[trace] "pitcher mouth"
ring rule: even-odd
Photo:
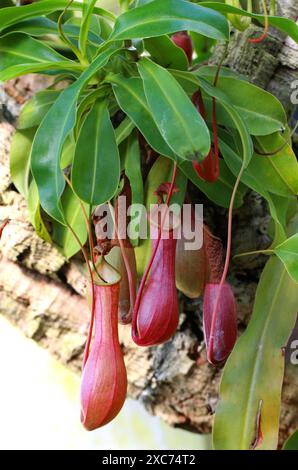
[[[121,275],[102,255],[98,260],[96,264],[96,266],[97,272],[94,272],[94,284],[98,286],[102,286],[102,287],[114,285],[120,283],[121,279]],[[101,277],[98,276],[100,275]]]

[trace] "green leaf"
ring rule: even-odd
[[[99,205],[109,200],[113,197],[117,190],[120,178],[120,159],[114,131],[110,118],[106,101],[96,102],[83,124],[77,143],[72,170],[72,183],[75,193],[84,201],[92,205]]]
[[[23,21],[22,21],[11,26],[4,30],[1,35],[2,37],[13,32],[18,32],[25,33],[32,36],[42,36],[52,34],[59,35],[57,23],[45,17],[38,17]],[[63,23],[62,28],[63,32],[70,38],[77,39],[79,38],[80,28],[78,25],[68,22],[64,24]],[[96,45],[100,44],[99,43],[99,37],[90,30],[87,38],[89,43],[90,42]],[[80,20],[79,18],[76,19]]]
[[[13,137],[11,146],[10,159],[10,173],[12,181],[15,186],[20,193],[26,198],[28,194],[29,181],[30,165],[30,155],[33,139],[36,131],[35,127],[30,129],[16,131]]]
[[[130,118],[126,116],[125,118],[119,125],[115,130],[116,141],[118,146],[129,136],[135,127],[134,123],[132,122]]]
[[[28,193],[27,202],[29,217],[29,219],[34,228],[37,235],[45,241],[51,243],[51,237],[43,221],[41,214],[41,208],[38,193],[38,189],[36,184],[33,179],[30,184]]]
[[[166,35],[162,36],[149,38],[144,40],[145,48],[148,51],[155,62],[166,68],[171,68],[179,70],[187,70],[188,66],[188,61],[187,57],[185,53],[180,47],[176,46],[172,40]]]
[[[272,218],[273,218],[276,224],[276,239],[281,240],[285,239],[285,222],[283,200],[286,198],[280,198],[272,194],[264,188],[263,182],[259,175],[255,172],[250,170],[252,169],[250,164],[245,170],[242,176],[241,181],[250,188],[257,192],[267,200]],[[220,150],[228,167],[236,177],[239,173],[242,162],[237,149],[234,144],[233,139],[229,134],[223,131],[219,131],[219,144]]]
[[[108,78],[112,82],[114,94],[121,109],[128,115],[135,125],[140,131],[148,143],[156,152],[169,157],[174,160],[177,160],[177,156],[166,143],[163,139],[148,107],[141,79],[137,77],[130,78],[128,79],[120,75],[113,75]]]
[[[60,158],[63,145],[68,135],[74,127],[76,120],[76,108],[79,95],[82,89],[99,69],[106,65],[110,57],[119,50],[113,46],[100,54],[88,68],[83,73],[78,80],[69,87],[63,90],[43,120],[37,132],[33,143],[31,159],[31,168],[38,187],[41,204],[45,211],[60,223],[64,224],[64,216],[60,201],[65,185],[63,174],[60,167]]]
[[[183,172],[195,186],[201,190],[212,202],[222,207],[228,208],[230,203],[233,188],[236,180],[225,164],[224,160],[219,160],[220,175],[217,181],[213,183],[209,183],[201,179],[195,171],[191,162],[184,162],[179,166]],[[243,197],[245,192],[240,185],[236,195],[234,207],[237,208],[243,204]]]
[[[252,157],[253,151],[253,146],[251,138],[246,125],[240,114],[238,113],[236,109],[230,102],[229,98],[222,91],[211,85],[203,79],[199,79],[200,84],[204,91],[211,96],[214,96],[220,102],[227,112],[234,123],[240,137],[242,146],[242,158],[245,164],[245,167],[247,167]]]
[[[298,233],[292,236],[282,243],[275,247],[274,252],[284,264],[287,271],[289,275],[290,275],[294,282],[298,283]]]
[[[67,137],[63,146],[60,161],[60,166],[62,170],[66,169],[68,166],[72,164],[75,152],[76,143],[72,131]]]
[[[216,42],[216,40],[211,38],[208,38],[198,33],[192,32],[191,31],[191,36],[194,49],[195,53],[196,51],[197,58],[194,59],[193,63],[200,63],[204,61],[207,61],[212,54],[212,49]]]
[[[280,102],[273,95],[262,89],[248,82],[232,76],[223,75],[220,73],[216,87],[223,92],[233,105],[245,123],[249,131],[253,135],[266,135],[284,129],[287,124],[287,118],[284,110]],[[209,82],[213,83],[215,70],[212,66],[213,74],[206,75],[206,67],[204,67],[201,75],[200,69],[196,72],[197,77],[206,78]]]
[[[9,26],[24,20],[49,14],[60,10],[64,10],[67,4],[66,0],[44,0],[32,4],[20,7],[11,7],[5,8],[0,10],[0,32],[4,29]],[[109,12],[102,8],[96,7],[94,9],[94,14],[98,15],[103,16],[111,20],[115,19],[113,14]],[[80,10],[84,9],[82,3],[77,1],[73,1],[68,7],[68,11]]]
[[[44,90],[35,94],[24,106],[18,119],[17,125],[18,129],[25,129],[33,127],[38,126],[57,98],[60,95],[61,91],[51,90]]]
[[[180,71],[172,71],[173,75],[181,82],[187,82],[197,87],[196,89],[200,88],[211,97],[216,97],[217,107],[219,102],[225,110],[233,124],[233,125],[237,130],[240,136],[242,144],[242,149],[241,153],[246,166],[248,165],[251,159],[253,151],[253,146],[251,138],[247,127],[245,123],[238,112],[224,92],[223,92],[216,87],[212,86],[209,82],[202,78],[197,77],[192,73]]]
[[[250,164],[251,170],[252,171],[257,174],[262,181],[265,189],[271,192],[285,197],[298,194],[298,165],[296,157],[290,145],[286,143],[283,137],[277,133],[273,135],[256,138],[257,145],[257,149],[265,153],[275,152],[278,148],[285,147],[274,155],[270,156],[263,156],[255,154],[254,155]]]
[[[12,0],[2,0],[0,7],[1,8],[9,7],[14,5]]]
[[[144,196],[143,181],[141,169],[141,157],[138,139],[136,133],[132,133],[128,138],[124,144],[124,165],[125,173],[128,179],[130,184],[132,197],[131,199],[132,205],[137,204],[144,204]],[[141,216],[140,212],[136,218],[131,220],[136,226]],[[133,246],[138,246],[138,239],[130,238],[131,242]]]
[[[248,11],[237,8],[223,3],[215,2],[201,2],[200,5],[215,10],[224,14],[232,14],[250,17],[255,19],[259,21],[264,25],[264,15],[257,14],[253,13],[249,13]],[[298,27],[294,21],[290,19],[277,16],[269,16],[268,19],[270,25],[282,31],[288,35],[296,42],[298,42]]]
[[[203,119],[194,106],[182,88],[169,71],[153,63],[150,59],[144,58],[138,62],[139,71],[143,80],[144,88],[149,108],[160,131],[166,142],[179,157],[185,160],[190,160],[201,161],[208,154],[210,147],[210,137],[208,129]]]
[[[66,58],[45,44],[22,33],[14,33],[0,39],[0,80],[5,81],[18,76],[34,72],[43,72],[47,70],[68,70],[80,70],[80,65]]]
[[[78,237],[82,245],[86,244],[87,236],[87,229],[85,220],[77,196],[73,193],[72,189],[68,186],[63,194],[61,201],[66,221],[72,228]],[[55,221],[53,224],[53,240],[61,250],[64,256],[68,259],[75,255],[80,250],[80,246],[69,228]],[[88,211],[88,205],[82,202],[87,213]]]
[[[283,450],[298,450],[298,430],[297,430],[288,438],[283,447]]]
[[[225,367],[220,387],[220,399],[216,411],[213,434],[214,448],[224,450],[249,450],[262,432],[262,437],[257,444],[257,448],[264,450],[277,448],[278,439],[281,393],[284,371],[284,357],[283,350],[285,346],[296,321],[298,305],[298,293],[297,286],[289,276],[283,265],[276,257],[272,257],[267,263],[258,285],[252,318],[245,332],[238,341]]]
[[[184,30],[194,31],[202,34],[208,37],[220,40],[227,40],[229,37],[229,28],[228,23],[223,16],[210,10],[183,0],[156,0],[134,9],[129,10],[118,17],[110,39],[125,39],[155,37]]]
[[[97,0],[87,0],[84,4],[83,16],[81,24],[79,40],[79,48],[83,56],[84,57],[86,53],[86,48],[88,36],[88,33],[90,26],[91,19],[94,7]]]

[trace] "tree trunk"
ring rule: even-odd
[[[21,105],[38,90],[48,84],[48,78],[36,76],[27,76],[8,83],[0,91],[2,110],[0,114],[0,221],[7,217],[11,220],[4,230],[0,247],[0,312],[65,364],[76,371],[80,370],[89,317],[88,308],[83,297],[86,287],[82,261],[77,258],[68,263],[57,250],[37,237],[28,221],[26,205],[11,183],[9,173],[9,156],[10,144]],[[129,395],[141,401],[148,410],[174,426],[179,426],[199,433],[209,433],[218,396],[218,385],[221,374],[221,367],[211,367],[206,361],[201,322],[201,299],[190,301],[180,295],[181,312],[179,329],[173,339],[164,345],[148,348],[139,348],[131,340],[129,327],[120,326],[120,336],[128,372]],[[254,45],[247,43],[247,37],[261,28],[253,26],[243,34],[235,33],[224,64],[249,76],[250,80],[275,94],[283,103],[289,114],[293,109],[290,99],[291,81],[298,79],[297,46],[275,30],[262,44]],[[266,248],[270,241],[267,235],[267,230],[270,219],[266,204],[260,196],[252,192],[246,195],[245,205],[234,212],[233,253]],[[265,261],[264,256],[243,258],[231,264],[231,279],[238,302],[239,332],[243,331],[251,314],[257,281]],[[296,389],[298,378],[289,364],[286,369],[281,420],[281,441],[298,427],[297,398]],[[192,187],[192,192],[198,202],[204,203],[206,217],[214,232],[225,240],[226,234],[226,211],[214,206],[197,190]],[[291,0],[282,1],[282,15],[297,19],[298,5]],[[218,46],[212,59],[216,64],[222,52],[222,48]]]

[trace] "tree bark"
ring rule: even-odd
[[[80,371],[89,318],[88,308],[83,297],[86,287],[83,266],[79,256],[68,263],[57,249],[38,238],[28,221],[26,203],[11,183],[9,173],[9,154],[10,144],[21,105],[39,89],[47,85],[48,79],[37,76],[28,76],[8,83],[0,91],[2,106],[0,113],[0,221],[8,217],[12,220],[4,229],[0,247],[0,311],[29,337],[48,349],[57,358],[75,371]],[[211,367],[206,360],[201,323],[201,299],[190,301],[180,294],[181,314],[179,328],[173,339],[164,345],[148,348],[139,348],[130,340],[130,327],[120,326],[120,337],[128,372],[129,395],[143,403],[147,410],[173,425],[201,433],[209,433],[218,396],[218,385],[221,374],[221,367]],[[247,44],[247,37],[259,28],[254,26],[242,35],[235,32],[225,64],[248,76],[250,80],[277,95],[290,113],[294,108],[290,100],[290,82],[298,77],[297,52],[296,45],[278,33],[272,32],[265,42],[258,45]],[[245,204],[234,213],[233,253],[266,248],[270,241],[266,232],[270,221],[266,204],[260,196],[250,191],[245,198]],[[264,256],[243,258],[232,263],[230,280],[233,285],[238,304],[239,332],[243,331],[251,314],[257,281],[265,261]],[[284,385],[280,437],[282,442],[298,425],[297,399],[296,388],[298,379],[293,368],[288,365]],[[205,215],[214,232],[225,240],[226,232],[226,211],[214,206],[197,190],[192,187],[192,193],[198,202],[203,202],[205,206]],[[288,0],[283,2],[283,15],[297,19],[298,6]],[[212,61],[216,64],[222,52],[220,45],[216,50]]]

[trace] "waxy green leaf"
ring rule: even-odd
[[[281,394],[284,371],[284,357],[283,350],[297,319],[298,299],[298,291],[297,286],[289,276],[281,261],[273,256],[267,263],[258,285],[252,318],[245,332],[238,341],[225,367],[220,387],[220,396],[216,411],[213,434],[214,448],[218,450],[248,450],[254,448],[265,450],[276,449],[278,442]]]
[[[237,130],[241,139],[242,145],[241,154],[246,167],[249,163],[253,153],[253,145],[247,126],[238,112],[224,92],[213,86],[206,80],[196,76],[192,73],[181,71],[172,71],[173,74],[179,82],[189,84],[196,87],[192,89],[192,93],[200,87],[208,96],[216,98],[216,105],[220,104],[225,110],[230,119]]]
[[[285,197],[298,194],[298,163],[294,152],[290,145],[285,140],[282,136],[277,133],[276,134],[256,138],[257,148],[260,151],[265,153],[276,152],[276,150],[281,149],[281,150],[273,155],[266,156],[259,155],[255,153],[250,164],[251,171],[257,174],[262,181],[265,188],[271,192]]]
[[[43,120],[37,132],[33,143],[31,159],[31,168],[38,187],[41,204],[45,211],[60,223],[65,224],[63,212],[60,201],[65,185],[64,177],[60,165],[60,158],[63,145],[68,135],[75,125],[77,101],[80,93],[83,88],[98,70],[104,66],[112,55],[119,49],[113,46],[100,54],[88,68],[84,72],[79,79],[61,93]]]
[[[207,182],[200,178],[194,169],[191,162],[185,162],[180,165],[180,168],[190,181],[198,188],[214,203],[222,207],[228,208],[230,203],[232,193],[235,182],[235,178],[228,168],[224,161],[220,159],[219,163],[220,171],[220,175],[217,181],[213,183]],[[237,192],[234,205],[235,209],[239,207],[243,204],[243,198],[245,191],[241,185],[240,186]]]
[[[220,73],[216,87],[223,92],[240,115],[252,135],[266,135],[284,129],[287,124],[287,118],[284,110],[280,102],[273,95],[262,89],[246,81],[241,80],[237,77],[229,76]],[[206,67],[203,68],[201,75],[200,69],[196,72],[196,76],[206,79],[213,84],[215,69],[213,68],[213,74],[206,76]]]
[[[29,186],[30,162],[30,155],[31,151],[32,143],[36,130],[36,128],[29,128],[31,129],[20,130],[16,131],[13,137],[11,146],[10,159],[10,173],[12,181],[15,186],[20,193],[26,198],[27,198]]]
[[[0,39],[0,80],[5,81],[10,79],[27,73],[38,72],[43,72],[47,70],[72,70],[76,71],[80,70],[80,65],[66,58],[45,44],[22,33],[13,33]]]
[[[135,127],[135,125],[131,120],[130,118],[126,116],[125,118],[119,125],[115,130],[116,141],[118,146],[129,136]]]
[[[24,106],[18,119],[17,125],[18,129],[25,129],[37,126],[39,125],[46,114],[59,96],[62,91],[50,90],[44,90],[35,94]]]
[[[149,38],[144,40],[145,48],[150,54],[153,60],[157,63],[166,68],[171,68],[179,70],[187,70],[189,64],[188,59],[184,51],[173,42],[169,36],[166,35],[162,36]]]
[[[232,14],[254,18],[264,24],[264,15],[257,14],[253,13],[249,13],[248,11],[228,5],[223,3],[217,2],[200,2],[200,5],[214,10],[220,12],[224,14]],[[269,15],[268,17],[269,25],[279,29],[288,35],[296,42],[298,42],[298,27],[294,21],[290,19],[282,17]]]
[[[51,244],[51,237],[45,225],[41,215],[41,209],[37,185],[33,179],[30,184],[28,193],[27,198],[27,202],[29,217],[29,219],[35,230],[38,236],[47,242]]]
[[[275,247],[274,251],[275,253],[283,263],[289,275],[290,275],[294,282],[298,283],[298,234],[296,233],[284,242]]]
[[[298,430],[297,430],[288,438],[283,447],[283,450],[298,450]]]
[[[2,37],[13,32],[25,33],[32,36],[42,36],[51,34],[52,35],[59,35],[57,23],[48,18],[44,17],[38,17],[19,22],[13,25],[4,30],[1,35]],[[68,22],[62,25],[62,29],[64,33],[70,38],[77,39],[79,38],[80,28],[78,25]],[[99,37],[94,33],[90,30],[87,38],[88,42],[98,45],[99,41]]]
[[[48,14],[53,13],[60,10],[64,10],[68,2],[65,0],[44,0],[37,3],[30,4],[20,7],[15,6],[6,8],[0,10],[0,31],[1,31],[9,26],[24,20],[37,17]],[[107,18],[111,20],[115,19],[114,15],[103,8],[95,7],[94,10],[94,14],[102,16]],[[83,4],[77,1],[73,1],[72,3],[68,5],[68,11],[83,10]]]
[[[77,142],[72,169],[72,183],[75,193],[83,200],[93,206],[101,204],[109,200],[113,197],[117,190],[120,178],[120,159],[114,131],[109,114],[106,101],[100,101],[95,103],[84,122]]]
[[[172,33],[179,31],[186,30],[197,32],[214,39],[225,40],[229,39],[229,28],[227,20],[221,14],[217,14],[213,11],[183,0],[155,0],[149,3],[128,11],[119,16],[116,21],[110,40],[154,37]]]
[[[93,10],[97,0],[86,0],[88,1],[84,3],[83,16],[80,30],[79,43],[79,48],[83,56],[84,58],[86,54],[86,47],[88,38],[88,34],[90,26]]]
[[[78,237],[82,245],[86,244],[87,236],[87,231],[86,222],[80,205],[77,197],[73,192],[69,185],[64,192],[61,200],[63,209],[67,223],[71,227]],[[53,234],[52,236],[53,240],[61,250],[62,254],[68,259],[75,255],[80,250],[80,246],[69,227],[62,225],[55,221],[53,225]],[[88,205],[82,202],[86,212],[88,213]]]
[[[130,78],[128,79],[119,75],[112,75],[109,79],[112,83],[115,96],[120,107],[130,118],[143,135],[148,143],[156,152],[169,157],[174,160],[177,160],[177,156],[163,139],[155,122],[148,107],[141,79],[137,77]]]
[[[138,67],[143,81],[145,93],[149,108],[158,127],[163,137],[167,143],[178,156],[184,160],[188,160],[201,161],[208,154],[210,147],[210,137],[208,129],[203,119],[194,106],[182,88],[169,71],[157,65],[145,57],[138,62]]]

